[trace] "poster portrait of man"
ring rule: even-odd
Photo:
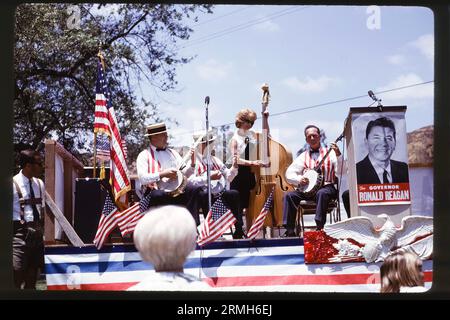
[[[382,203],[387,204],[404,203],[410,201],[409,189],[409,175],[408,171],[406,127],[404,113],[402,112],[372,112],[374,113],[360,114],[353,119],[353,127],[356,143],[355,148],[356,170],[356,174],[358,189],[358,205],[365,205]]]

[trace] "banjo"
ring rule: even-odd
[[[183,193],[186,187],[187,183],[187,179],[185,175],[181,171],[186,165],[187,160],[191,157],[190,153],[187,153],[182,159],[180,163],[177,168],[177,174],[175,178],[170,179],[166,177],[162,178],[156,183],[157,189],[162,190],[170,196],[175,197]],[[204,136],[204,133],[196,140],[192,146],[192,148],[196,148],[201,141]]]
[[[303,186],[299,185],[297,189],[300,193],[300,195],[306,198],[310,198],[314,196],[318,190],[322,187],[324,180],[321,170],[321,166],[328,156],[332,149],[330,148],[324,156],[319,163],[314,169],[306,171],[303,175],[304,178],[308,179],[308,183]],[[339,142],[344,136],[343,132],[335,141],[335,143]]]

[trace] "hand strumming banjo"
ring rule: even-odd
[[[303,186],[299,185],[297,189],[303,197],[310,198],[314,196],[318,190],[322,187],[323,183],[323,176],[321,171],[321,167],[323,163],[328,156],[332,149],[330,148],[321,160],[320,162],[314,169],[306,171],[303,175],[303,177],[308,179],[308,184]],[[343,132],[335,141],[335,143],[339,142],[344,136]]]
[[[166,177],[162,178],[156,183],[157,189],[162,190],[172,197],[175,197],[183,193],[186,187],[187,183],[187,179],[185,175],[181,171],[186,165],[187,161],[191,155],[190,152],[185,155],[177,168],[177,174],[176,178],[170,179]],[[193,144],[192,148],[196,148],[203,138],[205,134],[203,134]]]

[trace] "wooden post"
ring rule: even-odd
[[[86,245],[83,242],[79,237],[69,222],[65,217],[64,215],[59,209],[53,199],[47,191],[46,194],[46,204],[50,210],[53,216],[58,222],[61,226],[68,238],[72,245],[74,246],[81,247]]]
[[[51,140],[45,140],[45,188],[50,197],[55,198],[55,141]],[[44,223],[45,229],[44,233],[45,237],[45,241],[51,243],[55,241],[55,225],[54,216],[50,214],[46,214]]]

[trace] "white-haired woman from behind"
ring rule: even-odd
[[[211,289],[205,282],[192,275],[184,273],[183,267],[187,257],[195,248],[197,235],[195,222],[189,211],[183,207],[170,205],[150,209],[138,223],[134,231],[134,243],[143,260],[150,263],[154,266],[155,272],[145,278],[139,283],[129,288],[128,290],[137,291],[146,291],[150,290],[161,291],[198,291]]]

